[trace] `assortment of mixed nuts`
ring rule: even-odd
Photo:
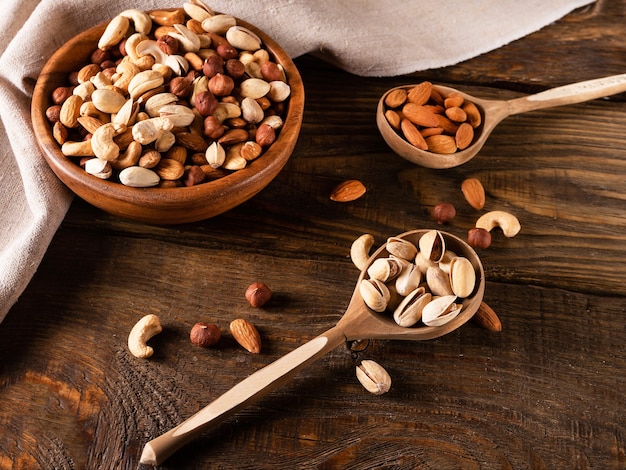
[[[135,9],[123,11],[110,21],[91,56],[91,62],[69,76],[67,86],[59,87],[52,92],[52,104],[46,114],[53,127],[53,135],[65,156],[73,158],[90,174],[134,187],[166,187],[189,186],[211,181],[243,168],[260,156],[274,143],[281,128],[291,90],[283,68],[265,47],[259,36],[229,15],[216,13],[199,0],[191,0],[179,8],[146,12]]]
[[[444,95],[441,90],[427,81],[411,87],[402,87],[391,90],[384,99],[384,115],[390,126],[412,145],[417,148],[439,154],[452,154],[471,145],[474,139],[475,131],[482,123],[482,115],[477,106],[458,92],[454,92]]]

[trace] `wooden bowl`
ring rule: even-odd
[[[242,169],[216,180],[188,187],[166,188],[140,188],[128,187],[116,181],[103,180],[85,172],[78,164],[62,154],[59,145],[53,138],[51,125],[46,116],[46,111],[51,104],[51,92],[59,86],[66,86],[69,73],[77,70],[90,62],[90,56],[106,26],[105,22],[76,36],[60,48],[46,63],[35,86],[32,102],[32,120],[36,137],[48,164],[61,181],[77,195],[89,203],[105,211],[118,216],[152,224],[174,224],[198,221],[219,215],[250,199],[268,185],[286,164],[296,144],[303,119],[304,91],[302,80],[296,67],[285,51],[271,38],[254,26],[237,18],[238,24],[247,27],[258,35],[276,62],[284,67],[291,90],[283,125],[274,143],[258,158]]]

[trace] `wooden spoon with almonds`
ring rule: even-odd
[[[400,156],[423,167],[438,169],[452,168],[464,164],[478,154],[493,130],[500,122],[509,116],[540,109],[579,103],[612,95],[626,91],[626,73],[576,83],[551,89],[535,94],[508,100],[490,100],[477,98],[452,88],[436,85],[431,88],[445,97],[454,94],[477,106],[482,117],[481,122],[474,130],[474,136],[471,144],[462,150],[450,148],[450,141],[434,136],[432,145],[440,147],[440,154],[411,144],[402,134],[408,135],[409,139],[418,138],[414,129],[407,125],[408,129],[400,129],[400,122],[392,124],[385,115],[388,110],[385,101],[389,95],[403,89],[408,91],[417,85],[406,85],[388,90],[380,99],[376,114],[377,125],[385,141]],[[417,108],[408,111],[417,114]]]

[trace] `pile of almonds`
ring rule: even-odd
[[[254,32],[238,23],[233,16],[216,13],[198,0],[191,0],[179,8],[146,12],[134,9],[124,11],[110,21],[91,56],[91,62],[69,75],[67,85],[53,90],[52,103],[46,114],[53,127],[53,135],[65,156],[75,159],[87,172],[101,178],[115,180],[129,186],[142,187],[156,186],[165,187],[190,186],[217,179],[247,166],[249,162],[261,156],[276,139],[281,128],[291,90],[284,71]]]
[[[473,142],[475,131],[482,123],[482,116],[476,105],[462,96],[459,92],[453,92],[445,95],[427,80],[417,85],[410,87],[402,87],[391,90],[384,98],[385,116],[391,127],[416,148],[440,154],[451,154],[466,148]]]

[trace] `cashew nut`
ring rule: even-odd
[[[476,228],[482,228],[490,232],[495,227],[499,226],[506,237],[513,237],[520,231],[521,227],[520,223],[516,216],[505,211],[490,211],[481,216],[476,223]]]
[[[116,69],[116,73],[112,76],[113,85],[117,88],[123,91],[121,92],[127,93],[129,84],[132,79],[135,75],[141,71],[137,65],[133,63],[129,57],[126,55],[118,65]]]
[[[107,26],[98,43],[98,48],[104,50],[110,49],[121,41],[127,33],[130,26],[130,22],[128,18],[118,15],[111,20]]]
[[[153,355],[154,349],[146,344],[149,339],[162,331],[162,327],[158,316],[152,314],[148,314],[140,319],[133,327],[130,332],[128,338],[128,347],[130,351],[135,357],[142,358],[147,358]]]
[[[119,156],[119,158],[112,162],[111,161],[111,165],[114,169],[118,170],[122,170],[129,167],[133,166],[137,164],[141,156],[142,150],[142,146],[140,143],[133,140],[127,147],[125,152]]]
[[[152,28],[152,21],[149,15],[145,12],[141,10],[137,9],[127,9],[118,15],[125,18],[133,22],[136,31],[143,34],[149,34]]]
[[[172,121],[166,117],[157,117],[143,120],[140,121],[135,124],[132,129],[133,138],[141,144],[146,145],[156,141],[163,132],[171,130],[173,127]]]
[[[164,77],[158,71],[150,70],[145,70],[140,72],[133,77],[128,85],[128,91],[132,99],[136,100],[145,93],[160,86],[164,83]]]
[[[113,161],[119,157],[120,149],[113,139],[116,135],[123,131],[127,127],[118,125],[111,123],[106,123],[101,126],[93,133],[91,141],[92,148],[95,155],[98,158],[105,161]]]
[[[374,237],[370,234],[363,234],[352,243],[350,251],[351,260],[358,269],[362,271],[367,267],[370,256],[369,252],[374,243]]]
[[[65,156],[72,157],[95,156],[92,147],[91,143],[91,139],[81,141],[67,141],[62,144],[61,151]]]
[[[134,33],[126,40],[125,47],[126,52],[131,61],[142,70],[146,70],[151,69],[155,62],[154,54],[150,55],[139,52],[142,50],[139,46],[149,41],[146,35],[139,33]]]

